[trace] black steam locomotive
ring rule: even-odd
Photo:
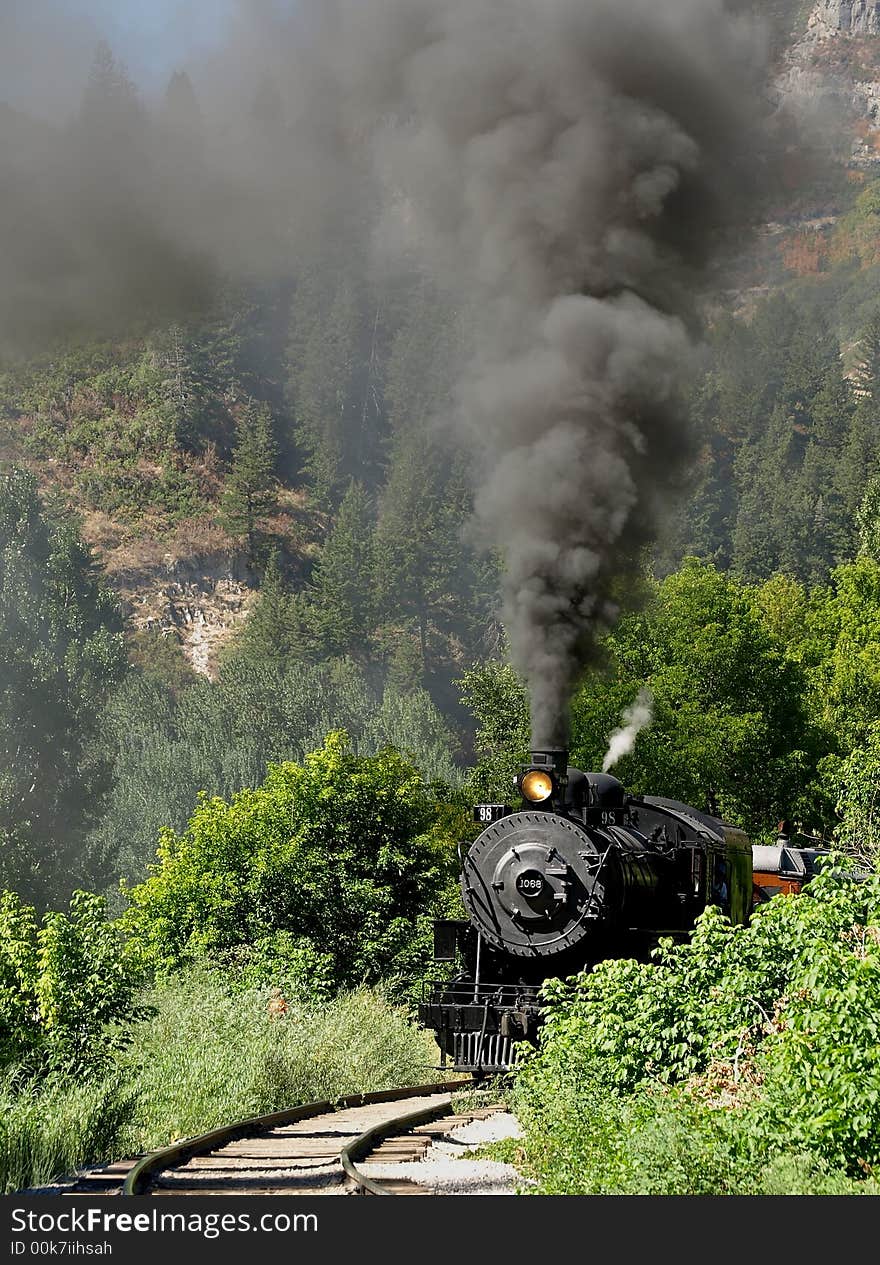
[[[718,905],[734,922],[745,923],[752,905],[752,847],[744,832],[685,804],[657,797],[627,795],[617,778],[570,768],[565,750],[536,751],[516,779],[523,808],[494,803],[475,806],[475,818],[486,827],[462,857],[461,887],[468,920],[435,923],[435,958],[456,975],[431,987],[418,1011],[421,1024],[434,1029],[444,1065],[451,1059],[457,1070],[486,1074],[510,1068],[515,1041],[535,1039],[540,1020],[538,994],[546,978],[567,976],[608,957],[645,957],[661,936],[685,937],[707,905]]]

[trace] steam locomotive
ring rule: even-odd
[[[716,904],[735,923],[747,922],[753,899],[752,845],[743,831],[683,803],[658,797],[628,795],[616,777],[570,768],[566,750],[537,750],[516,777],[522,808],[501,804],[477,804],[473,815],[486,828],[462,855],[461,889],[468,920],[439,920],[434,927],[434,959],[453,975],[428,989],[418,1012],[421,1025],[434,1030],[444,1066],[450,1059],[456,1070],[485,1074],[507,1071],[513,1060],[515,1042],[535,1040],[540,1020],[538,994],[546,978],[567,976],[608,957],[646,957],[662,936],[685,937],[704,908]]]

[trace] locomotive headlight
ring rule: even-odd
[[[550,798],[554,790],[554,781],[550,774],[541,770],[531,770],[522,775],[519,782],[519,789],[524,798],[533,803],[541,803]]]

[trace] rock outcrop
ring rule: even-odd
[[[201,674],[213,677],[220,651],[246,617],[255,595],[245,576],[242,564],[225,553],[216,556],[182,560],[168,557],[164,566],[155,569],[113,574],[110,581],[126,605],[135,629],[154,630],[176,638],[193,668]]]
[[[820,0],[810,19],[810,25],[822,30],[844,32],[849,34],[866,35],[880,34],[880,0]]]

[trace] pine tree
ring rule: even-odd
[[[340,260],[329,261],[300,280],[292,307],[288,353],[288,400],[295,417],[295,440],[303,471],[319,504],[329,509],[335,508],[352,478],[372,491],[380,480],[386,437],[384,379],[390,318],[382,297],[353,282],[362,261],[346,259],[344,270]]]
[[[241,412],[236,422],[236,440],[230,471],[221,501],[221,513],[224,526],[234,537],[246,539],[248,563],[254,569],[258,563],[258,538],[261,526],[277,509],[277,486],[275,477],[276,449],[269,407],[251,400]]]
[[[880,456],[880,409],[870,398],[862,397],[854,409],[841,449],[836,481],[839,494],[852,524],[862,501],[868,482]]]
[[[373,527],[370,500],[362,486],[352,481],[342,501],[337,518],[316,566],[307,596],[306,618],[315,653],[320,657],[349,657],[362,662],[369,658],[371,634],[374,626],[373,569]]]
[[[171,76],[166,89],[163,106],[163,122],[178,135],[193,137],[202,131],[204,119],[191,79],[185,71],[175,71]]]
[[[326,298],[314,282],[301,286],[294,308],[291,390],[295,404],[297,445],[302,455],[302,469],[312,487],[318,503],[326,507],[332,506],[344,475],[346,440],[352,429],[357,406],[353,386],[359,315],[352,285],[344,281],[336,290],[328,309],[322,310]]]
[[[132,155],[126,152],[128,146],[141,141],[146,125],[146,116],[135,88],[124,66],[116,60],[108,44],[102,40],[97,47],[83,98],[79,122],[86,133],[94,154],[102,163],[114,159],[131,159]]]
[[[435,663],[432,632],[455,624],[460,592],[458,577],[462,559],[461,527],[466,511],[456,500],[443,457],[428,437],[417,432],[399,439],[382,502],[376,536],[376,592],[385,625],[393,628],[403,620],[411,626],[418,640],[422,668],[426,673]]]
[[[121,677],[125,659],[121,616],[115,600],[98,582],[96,566],[75,525],[60,509],[47,509],[40,501],[32,474],[14,468],[0,477],[0,841],[0,885],[18,890],[27,900],[43,905],[68,896],[73,887],[91,881],[82,852],[84,834],[95,817],[105,790],[106,770],[95,748],[99,710],[107,689]]]
[[[229,657],[245,659],[250,662],[268,662],[281,666],[304,657],[304,639],[297,604],[282,576],[279,550],[274,548],[270,554],[257,599],[241,633],[235,638]]]

